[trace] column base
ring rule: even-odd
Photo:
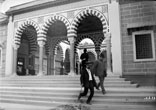
[[[36,75],[38,76],[44,76],[42,72],[41,72]]]
[[[73,71],[71,71],[67,74],[70,76],[75,76],[77,74]]]
[[[14,77],[18,76],[17,73],[12,73],[14,74],[10,75],[10,77]]]
[[[108,70],[107,72],[107,76],[114,76],[113,72]]]

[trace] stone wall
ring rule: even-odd
[[[132,34],[129,34],[128,31],[129,29],[133,28],[150,26],[155,27],[156,25],[156,2],[154,1],[144,1],[140,2],[136,2],[125,4],[121,4],[120,6],[121,22],[122,46],[123,68],[123,74],[125,75],[129,74],[130,75],[139,74],[143,75],[150,74],[155,74],[156,76],[156,61],[136,62],[134,62],[133,55],[134,51],[133,50],[133,45]],[[151,28],[154,30],[154,36],[155,48],[156,46],[156,33],[155,28]],[[146,28],[143,28],[143,30],[146,30]]]

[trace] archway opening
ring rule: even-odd
[[[99,20],[100,19],[95,16],[93,16],[89,15],[91,16],[86,16],[84,19],[80,20],[79,24],[78,22],[77,33],[79,34],[86,33],[101,32],[102,32],[103,29],[101,21]]]
[[[54,71],[55,75],[67,75],[69,73],[70,69],[70,65],[69,56],[70,58],[69,54],[70,48],[69,50],[70,47],[69,42],[65,41],[61,41],[60,44],[59,42],[55,49],[55,57],[54,55],[55,59],[55,63],[54,61],[55,65],[54,64],[55,68],[55,73]]]
[[[85,39],[82,39],[82,41],[80,41],[77,48],[77,52],[79,53],[79,61],[81,62],[80,56],[81,56],[84,51],[84,48],[88,49],[87,50],[87,54],[88,52],[89,57],[88,61],[91,62],[95,60],[96,60],[96,56],[97,56],[95,51],[95,47],[94,43],[91,39],[87,38],[83,38]]]
[[[58,37],[67,36],[67,29],[65,25],[62,21],[56,20],[58,21],[56,21],[53,23],[52,23],[47,32],[47,36],[52,37]]]
[[[87,49],[87,53],[89,57],[88,61],[91,62],[95,61],[97,55],[96,55],[94,42],[89,38],[85,38],[81,40],[78,44],[78,45],[76,49],[77,57],[75,57],[76,69],[75,70],[77,74],[80,74],[81,68],[81,62],[82,62],[81,58],[80,58],[83,53],[84,53],[84,49],[86,48]]]
[[[37,45],[37,33],[34,27],[32,26],[27,26],[24,30],[21,36],[21,40],[20,38],[21,41],[20,46],[18,50],[17,59],[17,75],[21,75],[19,76],[26,75],[35,75],[37,69],[38,69],[35,64],[35,60],[37,49],[38,48]]]
[[[100,46],[103,40],[104,40],[103,27],[101,20],[97,17],[92,15],[85,15],[80,19],[79,20],[79,21],[77,25],[78,25],[77,28],[77,32],[78,36],[77,36],[75,44],[75,48],[77,48],[78,45],[80,41],[81,41],[86,38],[88,38],[92,40],[94,46],[94,50],[97,55],[96,54],[96,57],[97,59],[97,56],[98,56],[100,52],[100,48],[101,48]],[[96,60],[91,58],[90,60],[93,60],[91,61]]]
[[[56,21],[50,22],[52,23],[48,25],[49,27],[46,33],[47,39],[46,46],[47,44],[46,50],[48,54],[47,55],[47,71],[48,69],[47,74],[50,75],[61,75],[65,74],[64,69],[63,71],[64,65],[64,50],[64,46],[62,46],[63,43],[68,42],[67,35],[67,28],[65,24],[63,24],[65,23],[59,20],[54,20]]]

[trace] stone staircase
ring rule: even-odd
[[[77,98],[79,94],[81,89],[79,80],[81,76],[17,76],[15,77],[10,77],[0,78],[0,103],[3,104],[3,103],[31,105],[40,106],[45,106],[51,108],[64,104],[79,104],[81,103],[77,102]],[[124,110],[148,110],[154,110],[156,106],[156,88],[152,87],[139,87],[138,84],[135,84],[130,81],[127,81],[123,78],[118,77],[120,76],[108,76],[105,80],[104,84],[107,93],[104,96],[100,91],[96,90],[92,101],[92,105],[87,105],[85,104],[86,98],[86,97],[82,98],[81,102],[85,105],[88,106],[93,110],[104,110],[104,108],[107,108],[107,110],[119,110],[117,109]],[[98,79],[96,78],[96,79],[98,83]]]

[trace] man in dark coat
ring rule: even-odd
[[[84,53],[82,53],[80,57],[81,61],[80,66],[80,73],[82,69],[84,64],[87,62],[88,62],[89,56],[87,52],[87,50],[88,49],[84,48]]]
[[[87,63],[84,63],[82,68],[80,80],[81,82],[81,86],[85,88],[84,89],[83,93],[80,93],[78,97],[78,99],[79,101],[82,96],[86,96],[88,92],[88,88],[90,90],[90,94],[86,102],[88,104],[92,104],[90,103],[94,94],[94,87],[97,87],[97,85],[93,75],[90,70],[90,68],[91,64],[86,62]]]
[[[106,92],[104,86],[104,80],[107,75],[107,69],[106,71],[107,66],[106,55],[106,50],[104,53],[103,51],[100,55],[99,59],[94,62],[92,69],[91,69],[93,74],[96,74],[94,75],[98,77],[100,82],[98,83],[98,87],[101,86],[102,92],[104,95]]]
[[[87,62],[89,58],[89,56],[87,52],[87,50],[88,49],[84,48],[84,53],[82,53],[82,55],[80,57],[81,61],[83,61]]]

